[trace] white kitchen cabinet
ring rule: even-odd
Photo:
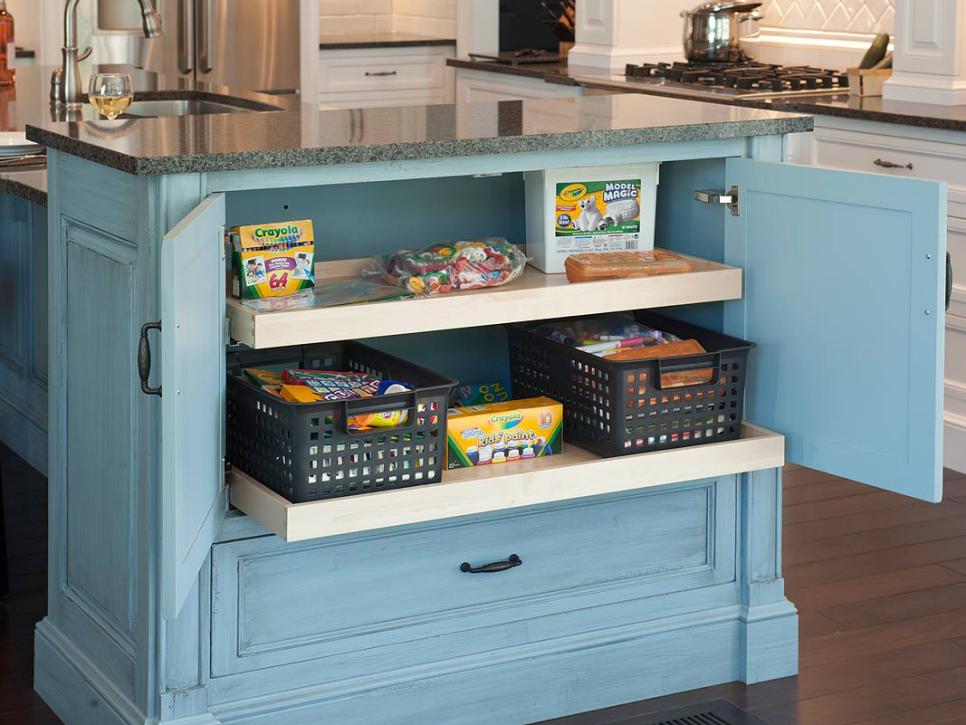
[[[509,75],[484,71],[478,71],[460,68],[456,73],[456,91],[458,102],[467,103],[486,101],[497,101],[573,97],[583,95],[582,87],[548,83],[544,79]]]
[[[966,133],[824,116],[816,116],[814,134],[800,134],[791,147],[789,158],[796,163],[913,178],[923,178],[947,182],[948,193],[947,242],[952,264],[953,282],[948,312],[946,317],[944,463],[946,467],[966,473]]]
[[[341,49],[325,49],[320,51],[317,87],[319,104],[323,106],[349,108],[414,105],[452,102],[454,90],[453,71],[446,64],[447,58],[453,57],[454,46],[408,46]]]

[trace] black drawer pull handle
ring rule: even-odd
[[[878,158],[873,161],[874,165],[880,166],[880,167],[893,169],[898,168],[904,168],[909,170],[913,170],[913,164],[910,162],[906,164],[896,163]]]
[[[150,342],[148,336],[149,331],[154,330],[161,331],[161,322],[155,322],[142,324],[137,352],[137,365],[141,389],[144,394],[151,395],[162,396],[161,386],[154,387],[150,386],[149,381],[152,364]]]
[[[479,567],[473,567],[469,562],[463,562],[459,567],[461,572],[468,573],[493,573],[502,572],[519,566],[523,563],[519,556],[515,554],[511,554],[506,561],[493,562]]]
[[[950,306],[954,282],[953,275],[953,270],[950,253],[946,252],[946,273],[945,296],[945,310],[948,311]]]
[[[384,77],[393,76],[397,75],[397,71],[393,71],[365,72],[365,76],[370,77]]]

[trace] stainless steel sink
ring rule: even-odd
[[[156,117],[170,117],[267,111],[277,111],[282,109],[277,107],[255,102],[245,102],[245,105],[235,105],[228,100],[221,102],[211,100],[192,98],[184,99],[142,100],[134,101],[122,117],[135,117],[139,118]]]

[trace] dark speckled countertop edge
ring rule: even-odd
[[[426,141],[314,149],[269,150],[158,157],[134,157],[32,126],[28,127],[28,137],[51,148],[85,158],[130,174],[139,176],[333,165],[395,161],[423,160],[548,151],[561,148],[588,149],[695,140],[718,140],[748,136],[812,131],[814,121],[810,116],[790,116],[786,117],[651,127],[642,129],[583,131],[512,137]]]
[[[772,101],[757,100],[737,101],[734,105],[758,109],[794,113],[801,113],[869,121],[890,124],[953,131],[966,131],[966,119],[955,119],[925,114],[900,113],[883,110],[862,109],[836,105],[820,101],[804,99],[776,99]]]
[[[490,61],[459,58],[449,58],[446,63],[450,67],[481,71],[498,74],[532,78],[555,82],[559,79],[562,84],[571,85],[579,85],[577,82],[566,76],[566,63],[531,63],[513,64]]]
[[[456,42],[455,38],[438,38],[430,37],[418,38],[414,37],[395,39],[373,39],[343,40],[337,36],[331,39],[320,39],[319,50],[335,50],[404,47],[423,47],[446,46],[455,46]]]
[[[15,171],[0,172],[0,193],[13,195],[44,207],[47,207],[46,168],[43,164],[36,167]]]

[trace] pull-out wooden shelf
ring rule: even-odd
[[[299,504],[294,504],[240,471],[232,470],[230,482],[230,503],[288,542],[297,541],[584,497],[779,467],[784,464],[784,436],[750,424],[744,424],[740,440],[604,459],[575,446],[566,446],[564,453],[542,459],[445,472],[440,483]]]
[[[552,316],[561,317],[737,299],[742,295],[742,269],[690,257],[694,270],[688,273],[618,280],[569,284],[565,274],[545,274],[529,266],[520,278],[502,287],[418,298],[350,306],[257,312],[231,297],[227,305],[232,338],[253,348],[265,348],[518,322]],[[357,278],[367,259],[319,263],[316,267],[316,280]]]

